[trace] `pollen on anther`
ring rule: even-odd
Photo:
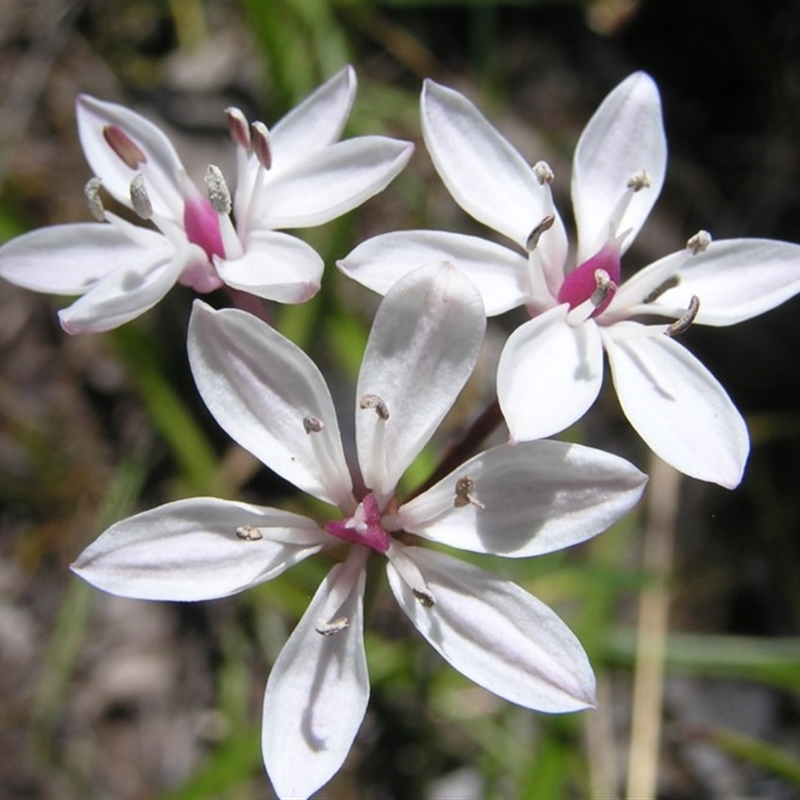
[[[97,177],[92,177],[86,184],[84,188],[84,196],[91,214],[94,219],[101,222],[105,221],[105,211],[100,194],[100,190],[102,183],[101,179]]]
[[[700,305],[699,299],[695,294],[690,298],[689,306],[684,314],[672,324],[668,326],[665,332],[667,336],[674,337],[684,333],[693,323],[699,311]]]
[[[644,170],[639,170],[633,174],[627,182],[626,187],[633,190],[635,193],[645,188],[650,188],[652,184],[652,179],[649,173]]]
[[[215,211],[219,214],[230,214],[232,206],[231,195],[222,173],[220,169],[214,165],[208,165],[204,178],[210,203]]]
[[[263,538],[261,531],[257,527],[250,525],[244,525],[236,528],[235,533],[236,537],[242,540],[249,541],[256,541]]]
[[[130,197],[133,208],[137,215],[142,219],[147,220],[151,218],[153,211],[152,204],[146,190],[143,175],[139,172],[133,179],[130,185]]]
[[[303,423],[304,429],[307,434],[316,433],[320,432],[324,427],[323,421],[317,417],[312,415],[304,416]]]
[[[372,394],[366,394],[359,400],[359,407],[362,409],[374,409],[379,418],[384,421],[388,420],[389,416],[389,412],[385,403],[378,395]]]
[[[453,504],[455,508],[460,508],[471,504],[478,508],[482,509],[486,506],[475,497],[475,480],[470,476],[464,476],[456,481],[455,494]]]
[[[433,607],[435,604],[434,598],[429,592],[418,589],[412,589],[412,592],[415,598],[419,601],[421,605],[427,608]]]
[[[343,631],[350,627],[349,619],[345,616],[343,616],[326,623],[324,619],[318,620],[315,626],[315,630],[320,634],[324,636],[329,636]]]
[[[548,163],[544,161],[539,161],[533,165],[532,170],[536,178],[540,185],[548,184],[552,184],[554,180],[554,174]]]
[[[687,248],[691,250],[693,255],[696,255],[703,252],[708,248],[712,241],[711,235],[706,230],[701,230],[688,239],[686,244]]]

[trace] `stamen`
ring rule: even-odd
[[[669,290],[676,287],[680,282],[680,276],[676,274],[666,279],[665,281],[653,290],[644,298],[643,303],[648,304],[655,302],[659,297]]]
[[[267,126],[262,122],[255,122],[251,125],[253,134],[252,141],[253,150],[262,166],[267,170],[271,169],[272,161],[272,157],[269,132]]]
[[[366,394],[359,400],[359,407],[362,409],[374,409],[379,418],[384,421],[389,420],[389,412],[385,403],[378,395],[372,394]]]
[[[549,214],[542,219],[533,229],[529,235],[526,242],[526,246],[529,251],[531,251],[535,249],[542,234],[552,228],[555,221],[555,214]]]
[[[705,251],[712,242],[712,237],[706,230],[700,230],[695,235],[688,239],[686,244],[687,248],[691,250],[693,255],[696,255]]]
[[[350,625],[349,619],[343,616],[326,623],[323,619],[317,621],[315,625],[315,629],[320,635],[327,636],[338,633],[347,629]]]
[[[204,178],[210,203],[217,213],[226,215],[230,214],[232,206],[231,196],[223,175],[220,169],[214,165],[209,165]]]
[[[667,327],[665,333],[667,336],[674,337],[684,333],[693,323],[699,311],[700,303],[699,298],[694,294],[690,300],[688,309],[682,316],[673,323]]]
[[[635,192],[637,192],[644,188],[650,188],[652,184],[652,179],[649,173],[644,170],[639,170],[633,174],[625,186]]]
[[[263,538],[261,531],[257,527],[250,525],[244,525],[236,528],[235,533],[236,537],[242,540],[251,541],[259,540]]]
[[[304,429],[307,434],[320,432],[324,428],[324,424],[321,419],[312,415],[308,415],[303,420]]]
[[[246,150],[250,150],[251,140],[248,122],[246,117],[240,109],[234,107],[230,107],[224,110],[228,120],[229,133],[234,142]]]
[[[105,211],[100,195],[100,189],[102,185],[101,179],[97,177],[92,177],[86,184],[84,188],[84,196],[91,214],[95,220],[102,222],[106,220]]]
[[[532,170],[540,185],[548,184],[552,184],[554,180],[554,174],[548,163],[544,161],[539,161],[533,165]]]
[[[456,484],[454,501],[453,502],[454,507],[460,508],[470,504],[482,509],[486,506],[474,496],[475,486],[474,478],[466,476],[459,479]]]
[[[428,592],[419,589],[413,588],[412,592],[414,596],[420,603],[422,605],[427,608],[433,607],[435,603],[433,596]]]
[[[103,136],[106,142],[120,159],[131,169],[139,169],[139,167],[147,162],[146,156],[136,143],[119,127],[112,125],[108,125],[103,128]]]
[[[610,291],[617,288],[607,271],[603,269],[596,269],[594,273],[596,288],[589,299],[592,305],[596,307],[600,306],[605,300]]]
[[[569,325],[574,326],[581,324],[597,313],[599,308],[603,310],[610,300],[610,296],[618,287],[605,269],[596,268],[593,273],[595,288],[588,299],[570,309],[566,318]]]
[[[153,213],[153,208],[145,187],[143,174],[138,173],[133,179],[130,185],[130,197],[134,210],[139,217],[145,220],[149,220]]]

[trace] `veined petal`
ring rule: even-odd
[[[594,402],[601,388],[603,371],[602,341],[596,325],[591,319],[573,327],[566,321],[568,306],[563,304],[545,312],[523,324],[513,332],[505,344],[498,363],[497,383],[498,399],[513,441],[521,441],[549,436],[562,430],[578,420]]]
[[[217,311],[196,300],[190,321],[188,337],[189,359],[197,387],[205,403],[223,429],[237,442],[277,473],[304,491],[348,511],[354,508],[349,474],[344,457],[335,409],[325,381],[318,369],[303,351],[276,331],[248,313],[232,309]]]
[[[167,136],[155,125],[140,115],[121,105],[103,101],[84,94],[77,97],[76,104],[78,131],[84,154],[94,174],[101,178],[104,187],[115,199],[131,208],[130,183],[137,173],[146,171],[148,194],[155,214],[174,217],[177,209],[183,209],[183,200],[178,178],[186,172],[180,159]],[[106,141],[103,130],[108,126],[118,127],[132,141],[145,157],[145,165],[133,168],[125,163]]]
[[[252,211],[253,225],[269,229],[309,227],[325,223],[356,207],[385,188],[407,163],[413,152],[413,143],[377,136],[362,136],[336,143],[308,155],[290,169],[266,175],[262,191],[263,198]]]
[[[274,509],[210,498],[198,498],[173,502],[115,523],[83,552],[71,567],[79,576],[96,587],[119,596],[153,600],[192,601],[225,597],[271,579],[301,560],[319,551],[330,538],[312,521],[299,515]]]
[[[67,295],[80,295],[85,293],[114,271],[127,264],[141,263],[147,256],[140,242],[135,242],[114,226],[95,222],[46,227],[15,238],[0,248],[0,276],[15,284],[34,291]],[[142,229],[152,243],[153,248],[164,247],[167,243],[163,236],[153,231]]]
[[[356,73],[349,64],[317,89],[284,117],[271,129],[270,140],[273,157],[273,169],[279,172],[303,162],[306,158],[339,139],[354,102],[357,86]]]
[[[452,265],[422,268],[404,277],[387,293],[376,314],[357,383],[356,436],[360,467],[366,486],[373,490],[380,504],[392,493],[400,477],[428,440],[454,402],[474,367],[485,332],[485,314],[479,293]],[[377,398],[384,407],[365,407],[366,398]]]
[[[471,281],[481,294],[488,317],[499,314],[524,303],[528,294],[526,281],[527,259],[516,252],[488,240],[456,233],[421,230],[412,230],[387,233],[368,239],[337,263],[342,272],[383,296],[403,276],[420,267],[450,262]]]
[[[427,79],[424,84],[421,99],[421,124],[425,142],[437,171],[456,202],[475,219],[507,236],[524,249],[528,238],[535,226],[548,214],[548,194],[535,177],[530,166],[510,143],[493,127],[482,113],[463,95]]]
[[[556,441],[534,441],[496,447],[472,458],[433,487],[400,508],[397,514],[398,527],[431,540],[457,548],[508,557],[528,557],[550,552],[584,541],[606,529],[634,506],[641,495],[648,477],[622,458],[595,449]]]
[[[577,264],[582,263],[599,251],[611,235],[631,230],[622,247],[623,253],[638,233],[660,194],[666,171],[667,150],[658,90],[652,79],[645,73],[637,72],[626,79],[607,96],[584,129],[575,151],[572,181],[572,196],[579,241]],[[609,215],[619,204],[626,192],[626,186],[634,174],[643,171],[649,175],[650,186],[634,193],[625,211],[612,231],[608,230]]]
[[[647,335],[646,327],[634,322],[620,322],[603,332],[615,387],[624,413],[647,445],[662,459],[687,475],[732,489],[740,482],[749,450],[748,432],[744,421],[724,389],[704,366],[687,350],[673,339],[663,334]]]
[[[119,264],[116,269],[97,283],[75,303],[58,313],[62,329],[71,334],[97,333],[115,328],[139,316],[157,304],[173,286],[181,274],[195,260],[205,261],[205,255],[198,247],[190,245],[178,251],[162,237],[162,246],[152,251],[140,251],[139,263]]]
[[[655,308],[686,309],[692,296],[697,296],[700,301],[699,311],[693,322],[716,326],[730,325],[759,315],[779,305],[800,292],[800,246],[780,241],[756,239],[736,239],[712,242],[704,252],[686,259],[678,272],[679,284],[667,291],[652,304]]]
[[[387,569],[391,588],[399,604],[414,625],[445,660],[472,681],[505,699],[528,708],[554,713],[577,711],[594,705],[595,684],[593,672],[583,649],[576,637],[552,610],[516,585],[442,553],[415,547],[405,547],[404,551],[417,565],[434,599],[433,606],[422,605],[389,561]]]
[[[228,285],[263,298],[284,303],[302,303],[313,297],[319,291],[324,266],[323,261],[314,249],[296,237],[274,231],[255,231],[249,236],[244,254],[241,258],[233,260],[215,259],[215,265],[220,278]]]
[[[365,714],[369,695],[369,684],[363,637],[363,595],[365,578],[364,559],[359,553],[358,560],[351,559],[333,568],[321,585],[305,614],[282,650],[269,676],[263,707],[262,747],[265,766],[279,798],[306,798],[327,783],[344,762]],[[333,622],[347,626],[324,636],[324,626]],[[359,548],[365,556],[367,548]]]

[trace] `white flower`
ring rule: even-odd
[[[510,335],[498,367],[498,397],[514,441],[554,435],[580,418],[594,402],[602,385],[604,348],[623,411],[643,439],[663,459],[688,475],[732,487],[739,483],[750,447],[745,423],[724,389],[700,362],[673,338],[690,324],[728,325],[765,313],[800,291],[800,246],[771,240],[739,239],[714,242],[702,231],[687,242],[687,247],[648,266],[620,286],[620,260],[643,225],[662,188],[666,169],[666,146],[657,87],[648,75],[637,73],[627,78],[606,98],[582,134],[574,156],[572,194],[578,239],[574,255],[569,258],[567,236],[551,196],[552,170],[542,161],[531,167],[463,95],[427,80],[421,100],[423,135],[438,173],[458,204],[474,218],[514,241],[522,252],[476,237],[435,231],[394,232],[366,241],[338,264],[343,271],[376,291],[383,292],[402,274],[421,265],[447,259],[469,276],[481,293],[490,316],[525,303],[533,318]],[[678,320],[671,324],[643,324],[642,318],[658,315]]]
[[[607,527],[637,502],[647,477],[620,458],[580,446],[548,441],[498,446],[474,457],[426,491],[403,504],[395,496],[397,483],[452,405],[474,366],[485,329],[485,312],[475,287],[449,265],[409,273],[388,293],[377,313],[358,380],[355,426],[361,490],[356,496],[347,466],[332,398],[320,371],[300,349],[252,316],[237,310],[214,311],[197,300],[190,324],[189,354],[197,386],[210,410],[231,437],[299,488],[340,509],[324,526],[285,511],[207,498],[175,502],[115,524],[82,554],[72,568],[95,586],[116,594],[146,599],[197,600],[226,596],[271,578],[314,552],[348,543],[348,557],[330,571],[274,665],[267,685],[263,713],[263,756],[276,792],[282,797],[305,797],[323,786],[342,765],[362,720],[370,694],[361,624],[365,565],[370,551],[385,555],[390,587],[405,614],[442,657],[474,682],[521,706],[553,712],[573,711],[593,705],[595,681],[585,653],[574,635],[552,611],[516,585],[438,551],[409,543],[409,535],[474,552],[516,557],[543,554],[585,540]]]
[[[410,143],[371,135],[338,142],[356,93],[356,76],[349,66],[328,81],[269,131],[261,122],[249,127],[240,110],[228,109],[230,132],[237,146],[237,184],[233,202],[220,170],[211,165],[205,178],[207,194],[201,193],[189,177],[168,138],[152,123],[124,107],[82,95],[76,101],[78,130],[85,155],[96,177],[87,184],[86,196],[94,217],[109,224],[87,223],[53,226],[17,238],[0,249],[0,275],[13,283],[41,292],[84,296],[59,314],[62,326],[69,333],[95,332],[114,328],[149,310],[178,281],[203,294],[225,285],[278,302],[300,303],[317,293],[323,269],[322,259],[308,244],[276,229],[313,226],[330,221],[383,189],[404,168],[414,149]],[[104,209],[100,195],[101,184],[111,196],[154,224],[158,230],[137,226]],[[234,210],[236,228],[228,214]]]

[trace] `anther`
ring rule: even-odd
[[[254,122],[252,125],[252,144],[253,150],[262,166],[267,170],[271,169],[272,161],[272,157],[269,132],[267,126],[262,122]]]
[[[228,120],[229,133],[234,142],[249,151],[251,144],[251,140],[248,122],[246,117],[240,109],[234,107],[230,107],[224,110]]]
[[[652,184],[652,179],[649,173],[644,170],[641,170],[634,173],[627,182],[626,187],[633,190],[635,192],[637,192],[644,188],[650,188]]]
[[[421,605],[427,608],[433,607],[435,603],[433,596],[429,592],[414,588],[412,592],[415,598],[419,601]]]
[[[542,234],[549,230],[553,225],[555,221],[555,214],[550,214],[545,217],[533,228],[526,241],[526,246],[529,251],[531,251],[535,249]]]
[[[101,179],[97,177],[92,177],[86,184],[84,188],[84,196],[91,214],[94,219],[101,222],[105,221],[105,210],[100,195],[100,190],[102,183]]]
[[[665,281],[653,290],[644,298],[643,303],[648,304],[655,302],[659,297],[669,290],[679,285],[680,281],[680,276],[676,274],[666,279]]]
[[[454,501],[453,502],[454,507],[460,508],[471,504],[482,509],[486,506],[474,496],[475,486],[474,478],[466,476],[459,479],[456,484]]]
[[[137,215],[142,219],[147,220],[151,218],[153,211],[152,204],[149,198],[145,187],[143,174],[138,173],[133,179],[130,185],[130,197],[133,208]]]
[[[215,211],[219,214],[230,215],[232,205],[230,192],[220,169],[214,165],[209,165],[204,178],[210,203]]]
[[[325,622],[324,620],[318,620],[315,626],[315,630],[320,634],[324,636],[329,636],[338,633],[347,629],[350,625],[349,619],[345,615],[329,622]]]
[[[668,326],[665,332],[668,336],[673,337],[677,336],[685,332],[693,323],[699,311],[700,303],[699,298],[694,294],[690,300],[688,308],[684,314],[672,324]]]
[[[548,163],[544,161],[539,161],[533,165],[532,170],[540,185],[548,184],[552,184],[554,180],[554,174]]]
[[[263,538],[261,531],[257,527],[250,525],[244,525],[236,528],[235,533],[236,537],[242,540],[251,541],[256,541]]]
[[[378,395],[372,394],[366,394],[359,400],[359,407],[362,409],[374,409],[379,418],[384,421],[388,420],[389,416],[389,412],[385,403]]]
[[[309,415],[303,418],[303,425],[306,433],[308,434],[320,432],[324,427],[324,424],[321,419],[313,415]]]
[[[688,239],[686,244],[687,248],[691,250],[693,255],[696,255],[705,251],[712,242],[712,237],[706,230],[700,230],[695,235]]]
[[[596,307],[600,306],[604,301],[611,290],[616,288],[607,271],[602,269],[595,269],[594,276],[596,283],[596,287],[590,298],[591,304]]]
[[[136,143],[119,127],[112,125],[108,125],[103,128],[103,136],[106,142],[120,159],[131,169],[137,169],[143,164],[147,162],[146,156]]]

